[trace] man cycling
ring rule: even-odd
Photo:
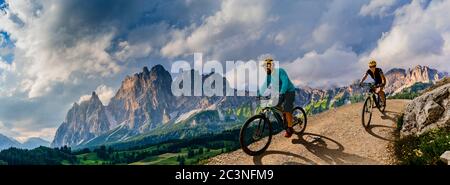
[[[271,82],[279,78],[279,99],[277,107],[282,107],[283,111],[283,116],[286,121],[288,126],[284,136],[288,138],[292,136],[293,132],[293,119],[292,112],[294,107],[295,93],[295,88],[293,84],[290,80],[285,70],[280,68],[274,68],[273,62],[273,58],[265,58],[263,66],[268,74],[264,83],[261,87],[258,95],[260,95],[266,91],[267,86],[271,85]]]
[[[370,75],[371,77],[375,82],[375,84],[374,84],[376,88],[375,91],[380,97],[383,104],[384,105],[386,105],[386,100],[385,95],[384,88],[386,84],[386,79],[384,74],[382,70],[381,69],[376,67],[377,65],[376,61],[375,60],[371,60],[369,63],[369,68],[362,79],[360,83],[361,87],[363,83],[367,78],[367,76]]]

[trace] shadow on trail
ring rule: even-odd
[[[400,115],[401,117],[401,113],[400,112],[386,111],[383,114],[382,112],[381,119],[385,120],[387,119],[393,122],[393,123],[397,123],[397,120]]]
[[[365,128],[366,132],[375,137],[376,138],[387,141],[391,142],[395,142],[395,137],[393,137],[397,128],[394,126],[372,124]],[[386,111],[381,115],[381,119],[385,120],[389,120],[395,125],[396,125],[398,118],[401,114],[400,112]],[[379,131],[383,131],[386,133],[384,134],[383,134]]]
[[[305,162],[306,163],[295,162],[293,161],[281,163],[284,165],[314,165],[318,164],[316,163],[311,160],[297,154],[292,153],[287,151],[280,151],[270,150],[272,151],[267,151],[262,154],[258,156],[254,156],[253,159],[254,164],[257,165],[263,165],[262,160],[262,158],[272,155],[280,155],[291,156],[299,159]]]
[[[327,164],[380,164],[377,161],[364,157],[357,155],[344,152],[344,146],[340,143],[335,140],[328,137],[316,134],[306,133],[302,135],[298,135],[299,139],[295,139],[291,142],[294,144],[298,144],[302,145],[310,152],[321,159]],[[308,138],[312,138],[316,137],[316,139],[305,139]],[[321,139],[317,139],[318,136]],[[335,145],[334,147],[329,145]]]
[[[394,137],[389,137],[389,135],[392,135],[396,128],[397,127],[393,127],[384,125],[369,125],[369,126],[365,128],[366,132],[375,137],[376,138],[387,141],[392,142],[393,142],[396,140],[392,138]],[[378,130],[375,128],[382,128],[389,129],[389,131],[385,134],[384,135],[374,130]]]

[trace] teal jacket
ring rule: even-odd
[[[279,79],[280,81],[278,85],[280,86],[279,91],[280,94],[284,94],[288,92],[295,92],[295,87],[289,78],[286,71],[285,70],[280,68],[275,68],[271,75],[267,75],[267,77],[265,81],[261,87],[259,92],[258,95],[259,95],[263,94],[266,90],[268,85],[270,85],[273,80],[275,80],[276,75],[280,74],[279,75]]]

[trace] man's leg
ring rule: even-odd
[[[292,127],[293,125],[293,117],[291,112],[283,112],[283,114],[287,122],[288,127]]]
[[[285,137],[291,137],[294,131],[293,130],[293,118],[292,113],[294,106],[295,92],[289,92],[291,93],[287,93],[285,99],[284,98],[283,108],[284,110],[283,115],[287,123],[287,128],[286,132]]]
[[[294,132],[292,127],[293,123],[293,119],[292,114],[291,112],[283,112],[283,114],[284,118],[287,123],[287,128],[284,136],[288,138],[292,136],[293,132]]]

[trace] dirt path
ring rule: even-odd
[[[408,100],[389,100],[386,115],[382,115],[378,110],[374,110],[371,126],[365,130],[361,123],[361,117],[362,103],[348,105],[316,115],[309,117],[308,124],[305,134],[302,136],[295,135],[290,138],[284,138],[282,133],[274,136],[271,145],[265,153],[259,156],[250,156],[239,150],[217,156],[208,160],[208,164],[255,164],[259,165],[276,164],[362,164],[392,164],[395,162],[392,153],[391,145],[395,138],[394,133],[396,126],[397,117],[401,114]],[[318,135],[322,139],[313,139]]]

